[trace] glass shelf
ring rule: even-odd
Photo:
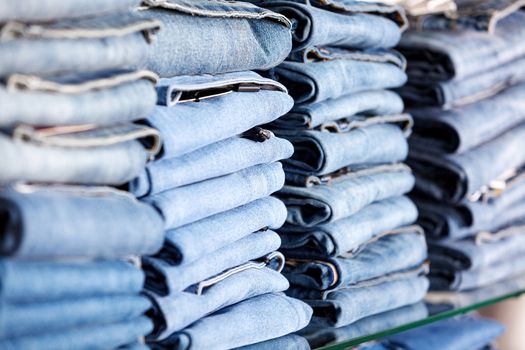
[[[448,318],[463,314],[512,298],[525,294],[525,275],[474,291],[460,293],[442,292],[430,292],[424,303],[395,310],[383,315],[374,316],[349,326],[337,329],[323,329],[299,334],[309,340],[312,349],[325,350],[342,350],[362,343],[381,338]]]

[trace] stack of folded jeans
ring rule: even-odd
[[[164,144],[157,158],[128,186],[131,192],[156,208],[164,219],[165,241],[160,253],[141,259],[146,273],[146,291],[155,306],[149,314],[155,324],[155,330],[146,338],[153,348],[188,349],[233,348],[280,337],[306,327],[313,311],[307,304],[282,294],[290,285],[281,273],[285,258],[278,252],[281,242],[279,235],[273,231],[284,223],[286,216],[285,204],[270,195],[284,185],[284,172],[280,160],[290,157],[293,152],[292,144],[260,126],[271,122],[291,109],[293,102],[283,85],[254,73],[251,69],[265,69],[279,64],[288,54],[291,46],[289,21],[283,16],[247,3],[215,1],[147,1],[142,13],[145,17],[161,21],[163,28],[147,61],[147,66],[163,77],[157,85],[158,104],[153,113],[145,120],[145,124],[160,131]]]
[[[152,35],[160,27],[158,22],[135,15],[131,10],[139,1],[27,1],[22,4],[4,1],[1,5],[0,66],[0,149],[3,158],[0,172],[0,304],[0,349],[108,349],[135,343],[153,329],[153,324],[144,314],[152,305],[141,293],[145,278],[143,271],[130,261],[138,261],[137,256],[160,251],[164,239],[162,218],[152,207],[141,203],[128,193],[112,188],[92,185],[122,185],[142,172],[148,159],[160,149],[158,131],[132,122],[150,114],[156,102],[155,74],[138,69],[145,60]]]
[[[525,94],[525,12],[517,9],[498,21],[493,34],[477,30],[480,26],[455,30],[430,30],[408,33],[401,43],[401,49],[408,58],[409,85],[400,90],[410,107],[409,111],[416,118],[414,133],[411,138],[409,163],[416,174],[415,199],[420,211],[420,222],[430,240],[431,288],[441,290],[466,290],[484,286],[525,272],[525,262],[523,258],[525,231],[523,225],[525,214],[525,152]]]
[[[268,75],[285,85],[296,102],[293,110],[269,125],[275,133],[291,141],[295,149],[293,156],[284,162],[287,184],[277,195],[287,206],[288,213],[285,225],[279,232],[283,241],[283,251],[287,259],[285,274],[292,284],[288,294],[306,300],[314,309],[313,326],[326,325],[338,327],[346,326],[366,317],[419,302],[427,292],[426,266],[427,248],[422,228],[413,225],[417,217],[416,207],[405,195],[414,186],[414,178],[409,168],[402,163],[408,155],[407,137],[412,129],[412,118],[403,112],[401,97],[387,89],[401,87],[406,81],[404,57],[389,49],[397,44],[405,24],[405,15],[401,8],[377,4],[359,4],[346,1],[310,1],[309,5],[296,1],[278,1],[264,0],[256,3],[288,16],[295,25],[293,33],[293,50],[287,61],[270,71]]]

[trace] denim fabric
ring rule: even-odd
[[[319,325],[334,327],[339,327],[346,326],[367,317],[408,305],[421,301],[424,297],[428,288],[428,281],[426,277],[413,277],[406,279],[402,279],[388,282],[367,288],[344,289],[329,294],[328,299],[323,301],[308,301],[314,310],[314,316],[312,321]]]
[[[282,336],[296,331],[305,327],[309,322],[312,312],[309,306],[298,300],[290,298],[280,294],[271,293],[250,299],[224,309],[212,315],[198,321],[184,330],[169,337],[161,344],[172,349],[228,349],[251,344]]]
[[[164,248],[155,256],[177,265],[191,263],[235,242],[249,235],[254,232],[268,228],[277,229],[284,223],[287,213],[286,208],[280,200],[272,197],[265,197],[228,211],[217,214],[194,223],[170,230],[166,232]]]
[[[153,73],[145,71],[138,72],[112,72],[103,76],[91,75],[78,82],[66,82],[40,78],[33,76],[17,75],[10,78],[6,86],[0,86],[0,103],[2,107],[0,114],[0,122],[2,126],[13,127],[19,123],[46,126],[81,124],[92,124],[105,125],[136,120],[144,118],[152,112],[155,105],[156,97],[153,81],[154,77]]]
[[[235,350],[273,350],[277,349],[282,350],[311,350],[311,349],[306,339],[298,335],[294,334],[289,334],[281,337],[245,346],[236,348]]]
[[[436,155],[428,152],[416,151],[411,152],[409,164],[413,169],[416,176],[416,188],[421,191],[438,200],[443,200],[450,203],[458,203],[466,199],[477,200],[486,191],[491,189],[491,181],[505,180],[508,171],[518,171],[525,163],[525,152],[520,151],[525,148],[525,124],[511,130],[497,138],[470,151],[462,154],[446,155]]]
[[[179,157],[159,160],[149,164],[139,177],[132,181],[129,188],[133,194],[140,197],[155,194],[182,186],[233,173],[255,165],[271,163],[291,156],[294,150],[292,145],[287,140],[276,137],[270,131],[262,130],[260,131],[266,133],[268,138],[264,140],[252,140],[237,136],[215,143]]]
[[[237,273],[214,285],[204,290],[202,295],[185,292],[179,292],[163,297],[152,296],[154,307],[153,316],[157,324],[156,329],[148,339],[158,341],[163,340],[175,332],[179,331],[202,318],[220,309],[262,294],[285,291],[289,286],[288,281],[279,273],[267,268],[260,270],[250,269]]]
[[[289,135],[282,134],[293,144],[295,151],[289,160],[284,161],[285,169],[292,172],[318,176],[326,175],[348,166],[365,166],[399,162],[405,160],[408,154],[408,143],[400,128],[396,125],[386,124],[378,124],[356,129],[345,133],[331,133],[319,131],[304,131]]]
[[[84,299],[78,299],[62,300],[54,302],[46,302],[34,304],[10,304],[2,303],[0,315],[0,338],[12,338],[27,335],[33,335],[89,325],[118,322],[138,317],[152,306],[150,302],[145,296],[131,295],[120,295],[116,296],[101,296]]]
[[[445,320],[427,325],[422,327],[387,337],[383,342],[408,350],[432,350],[436,349],[449,350],[463,350],[482,349],[498,337],[503,334],[504,328],[502,324],[494,320],[477,318],[470,316],[464,316]]]
[[[332,223],[311,228],[291,226],[285,226],[280,231],[282,242],[282,249],[291,249],[299,254],[308,252],[325,257],[333,257],[350,252],[355,254],[368,243],[390,233],[403,226],[410,225],[417,219],[418,213],[414,204],[406,197],[397,197],[370,204],[355,214]]]
[[[269,72],[269,76],[286,86],[297,104],[308,103],[315,103],[344,96],[363,91],[399,87],[405,84],[407,77],[403,70],[394,64],[349,60],[333,60],[335,61],[317,62],[306,64],[295,62],[285,62]]]
[[[44,0],[25,0],[23,6],[9,1],[2,1],[2,11],[0,14],[0,22],[5,22],[9,20],[18,20],[26,22],[31,21],[48,21],[60,19],[98,15],[110,12],[115,12],[128,11],[140,4],[140,0],[86,0],[82,1],[76,0]]]
[[[258,232],[250,235],[203,257],[189,264],[177,266],[170,265],[170,261],[160,260],[155,258],[147,257],[143,257],[143,265],[146,275],[146,288],[151,291],[161,296],[165,296],[171,294],[182,291],[194,284],[216,275],[226,270],[245,263],[250,260],[257,259],[278,249],[281,243],[278,235],[272,231],[267,231],[263,232]]]
[[[163,157],[168,158],[176,157],[214,143],[242,133],[257,125],[268,123],[289,111],[293,105],[292,99],[286,94],[286,90],[282,85],[268,79],[263,79],[253,71],[215,76],[190,77],[184,76],[161,80],[159,89],[160,101],[169,107],[158,106],[153,113],[147,120],[148,124],[158,129],[164,138]],[[193,102],[192,98],[202,95],[211,97]]]
[[[139,202],[125,193],[107,188],[40,189],[29,186],[20,186],[18,191],[4,191],[0,193],[1,250],[1,254],[22,258],[41,258],[63,256],[113,257],[156,253],[161,247],[164,237],[162,220],[153,208]]]
[[[6,183],[16,181],[64,183],[101,185],[122,185],[139,175],[145,166],[148,159],[156,153],[159,146],[159,136],[157,131],[148,127],[132,124],[123,124],[105,128],[92,125],[72,127],[42,129],[22,126],[15,129],[11,134],[0,133],[0,146],[2,150],[4,167],[0,170],[0,182]],[[150,142],[152,146],[148,151],[146,147]]]
[[[284,172],[280,163],[274,163],[263,165],[257,165],[232,174],[167,191],[151,196],[145,197],[145,201],[156,207],[165,219],[165,229],[174,228],[206,218],[215,214],[229,210],[263,197],[267,196],[281,188],[284,183]]]
[[[109,296],[114,295],[139,293],[142,289],[144,282],[144,274],[138,267],[123,261],[106,261],[71,263],[64,262],[22,261],[15,261],[3,258],[0,262],[0,278],[2,282],[0,290],[0,300],[9,303],[33,303],[47,301],[59,301],[64,299],[93,297],[102,295]]]
[[[401,52],[406,56],[409,63],[407,73],[415,81],[422,79],[429,82],[433,81],[460,80],[483,71],[487,71],[517,59],[525,55],[525,48],[522,44],[522,39],[525,34],[525,13],[519,11],[501,20],[494,34],[478,32],[471,30],[458,31],[451,35],[450,31],[438,31],[410,32],[402,38],[400,45]],[[428,60],[429,56],[433,60]]]
[[[435,108],[427,108],[411,110],[410,112],[416,120],[414,132],[410,141],[411,146],[423,149],[428,149],[445,153],[462,153],[490,140],[525,121],[525,83],[510,88],[493,97],[465,107],[460,109],[445,111]]]
[[[344,60],[350,60],[383,63],[389,63],[398,66],[404,70],[406,69],[407,63],[405,57],[395,50],[382,48],[361,50],[355,49],[349,49],[334,47],[311,47],[300,51],[292,52],[288,58],[289,61],[307,63],[327,61],[343,59]]]
[[[458,270],[472,270],[479,269],[522,254],[525,250],[525,226],[512,226],[495,234],[479,234],[475,237],[452,242],[433,243],[429,247],[429,253],[430,259]]]
[[[348,174],[334,179],[329,185],[319,185],[308,188],[291,186],[286,186],[276,195],[287,205],[288,213],[287,222],[291,224],[309,227],[331,223],[354,214],[373,202],[405,194],[411,190],[414,185],[414,178],[410,171],[404,168],[397,170],[390,170],[369,174],[358,175]]]
[[[524,4],[520,1],[510,0],[484,0],[480,1],[472,0],[457,0],[452,2],[456,9],[448,8],[448,10],[453,10],[453,15],[446,14],[442,14],[430,16],[419,17],[417,23],[418,30],[441,30],[448,29],[457,30],[460,28],[466,28],[494,33],[500,20],[522,8]],[[446,12],[447,8],[444,7],[442,12]],[[446,5],[443,1],[440,5]],[[431,0],[426,3],[432,3]]]
[[[21,349],[36,350],[63,350],[76,349],[80,350],[97,349],[110,349],[136,341],[138,337],[148,334],[153,328],[152,322],[146,317],[140,317],[133,320],[110,324],[95,325],[88,327],[74,328],[57,332],[51,332],[40,335],[0,340],[0,348],[7,350],[17,350]]]
[[[395,22],[389,19],[373,14],[353,12],[349,13],[330,11],[293,1],[278,1],[266,0],[260,5],[277,12],[289,18],[294,25],[292,35],[294,51],[316,46],[324,46],[343,47],[360,49],[373,48],[388,48],[393,47],[399,42],[401,35],[401,30]]]
[[[158,21],[142,17],[132,13],[122,13],[120,14],[74,20],[65,20],[53,23],[27,24],[12,22],[5,25],[0,36],[0,76],[5,76],[14,73],[43,75],[60,74],[72,72],[90,72],[116,68],[133,67],[141,67],[149,50],[147,38],[152,36],[161,26]]]
[[[118,350],[150,350],[150,348],[145,344],[140,342],[137,342],[129,344],[119,347]]]
[[[314,104],[310,104],[294,107],[291,112],[281,117],[272,123],[276,128],[297,130],[300,129],[312,129],[320,126],[325,123],[333,122],[344,118],[357,119],[362,116],[380,116],[398,114],[402,112],[404,107],[402,99],[395,93],[387,90],[377,90],[375,91],[365,91]]]
[[[474,270],[458,270],[447,263],[438,262],[434,261],[431,268],[429,276],[432,290],[443,290],[460,291],[477,289],[483,287],[488,286],[497,282],[523,274],[525,271],[525,256],[522,254],[506,257],[490,265]]]
[[[313,322],[304,330],[299,333],[307,339],[312,348],[316,348],[327,345],[330,343],[337,343],[373,334],[425,319],[428,315],[428,311],[424,302],[418,302],[418,303],[367,317],[347,326],[338,328],[331,328],[319,327]]]
[[[521,58],[516,60],[489,70],[478,73],[466,78],[459,80],[432,83],[425,86],[412,82],[400,89],[400,93],[405,100],[410,105],[427,106],[438,106],[447,109],[462,107],[473,103],[478,102],[495,95],[513,85],[525,82],[525,58]]]
[[[291,24],[286,17],[247,3],[237,2],[221,2],[177,0],[148,0],[144,3],[153,7],[143,12],[145,16],[162,22],[163,28],[149,53],[147,63],[148,68],[163,76],[210,74],[258,69],[267,69],[277,65],[283,61],[291,50]]]
[[[464,291],[460,293],[437,293],[429,294],[428,299],[429,303],[431,303],[430,307],[435,305],[453,308],[465,307],[471,305],[484,302],[484,301],[497,298],[514,291],[522,290],[525,286],[525,274],[512,277],[486,287],[479,288],[469,291]]]
[[[422,264],[427,257],[427,248],[423,232],[418,233],[414,230],[403,233],[388,235],[368,245],[359,254],[332,258],[316,257],[312,254],[295,254],[291,252],[288,256],[288,262],[285,274],[292,284],[318,290],[335,290],[359,285],[378,278],[390,280],[389,275],[402,271],[407,271]]]
[[[378,2],[369,3],[360,1],[350,0],[308,0],[311,5],[336,12],[357,13],[375,13],[391,19],[397,23],[402,29],[406,29],[408,24],[405,12],[403,8],[399,6],[393,6]],[[293,1],[306,2],[307,0],[291,0]]]
[[[453,240],[462,238],[483,231],[494,231],[508,224],[522,219],[525,215],[525,182],[520,181],[515,184],[510,185],[499,195],[486,201],[466,202],[454,206],[438,203],[426,199],[416,198],[416,203],[420,211],[419,223],[425,230],[427,237],[433,240]]]

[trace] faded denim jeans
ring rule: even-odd
[[[282,188],[284,181],[284,173],[281,163],[274,163],[254,166],[235,173],[166,191],[152,196],[145,197],[144,201],[154,206],[161,214],[164,219],[166,229],[179,227],[237,207],[267,196]],[[188,206],[190,202],[195,204]]]
[[[87,327],[75,328],[54,332],[50,332],[45,334],[0,340],[0,347],[7,350],[30,349],[61,350],[75,349],[86,350],[97,348],[109,349],[136,342],[137,338],[142,337],[150,333],[153,329],[153,325],[150,319],[143,316],[134,319],[115,323],[105,324],[98,324]]]
[[[156,95],[154,85],[158,79],[154,73],[146,71],[112,71],[104,73],[77,75],[55,78],[41,78],[34,76],[17,74],[10,77],[5,86],[0,85],[0,103],[3,107],[0,113],[1,126],[14,127],[19,123],[42,126],[51,126],[79,124],[89,124],[108,125],[136,120],[144,118],[153,111],[156,100]]]
[[[418,149],[436,151],[440,153],[462,153],[472,149],[499,136],[503,133],[525,122],[525,83],[509,88],[492,97],[464,107],[447,111],[436,108],[425,108],[409,110],[416,122],[413,135],[410,140],[411,146]]]
[[[399,231],[402,227],[412,224],[417,218],[418,212],[413,202],[406,197],[400,196],[379,201],[366,206],[355,214],[332,223],[309,228],[291,225],[287,225],[279,230],[282,241],[282,249],[286,251],[290,250],[298,254],[309,253],[325,257],[334,257],[349,253],[355,254],[372,242],[382,237]]]
[[[494,189],[495,182],[505,185],[520,177],[525,161],[525,152],[521,152],[525,145],[525,124],[510,130],[501,136],[470,151],[461,154],[443,155],[415,150],[411,151],[409,162],[416,176],[416,189],[435,199],[457,204],[465,200],[475,201],[493,196],[498,191]]]
[[[67,187],[53,188],[26,186],[21,185],[13,190],[0,191],[0,211],[3,222],[1,236],[1,255],[26,258],[75,257],[79,256],[112,258],[132,255],[153,254],[161,248],[164,238],[162,219],[154,209],[147,205],[139,202],[127,193],[108,188],[85,187],[73,188]],[[135,218],[130,222],[130,217]]]
[[[109,296],[128,294],[137,294],[142,290],[145,278],[143,271],[138,267],[124,261],[63,262],[25,261],[20,261],[9,259],[1,259],[0,264],[0,277],[2,281],[2,288],[0,292],[0,298],[3,302],[19,304],[56,301],[79,298],[88,298],[102,295]]]
[[[351,287],[358,288],[364,286],[394,279],[397,274],[416,269],[423,264],[427,256],[427,248],[423,232],[420,228],[414,227],[403,232],[387,235],[376,241],[369,244],[356,254],[344,253],[340,256],[332,258],[321,257],[309,252],[300,253],[288,252],[285,274],[292,284],[306,288],[330,292],[334,290]]]
[[[291,50],[291,24],[285,16],[242,2],[214,2],[199,0],[147,0],[143,2],[149,7],[143,13],[145,17],[162,23],[163,28],[148,55],[147,67],[163,77],[183,75],[212,74],[259,69],[268,69],[281,63]]]
[[[407,166],[393,166],[376,169],[369,169],[333,177],[329,183],[308,187],[287,185],[276,195],[287,205],[288,213],[287,223],[307,227],[314,227],[318,225],[328,224],[347,217],[356,213],[366,206],[374,202],[402,195],[410,191],[414,185],[414,178]]]
[[[506,184],[506,188],[500,193],[490,196],[481,201],[465,201],[456,205],[449,205],[441,203],[436,203],[435,201],[420,197],[416,197],[415,201],[420,211],[419,224],[424,228],[428,238],[434,240],[454,240],[475,234],[481,231],[494,231],[512,222],[520,221],[525,216],[525,183],[519,176],[515,180],[511,180]]]
[[[349,325],[364,318],[418,302],[422,300],[427,292],[429,283],[426,277],[420,276],[421,277],[414,276],[409,278],[394,280],[367,288],[363,288],[343,289],[329,294],[326,300],[308,300],[308,304],[314,309],[314,316],[312,320],[314,324],[321,325],[325,327],[341,327]]]
[[[38,21],[48,21],[60,19],[94,16],[114,12],[124,12],[129,11],[140,4],[140,0],[68,0],[64,1],[50,0],[25,0],[23,6],[7,1],[2,4],[2,11],[0,14],[0,22],[5,22],[9,20],[18,20],[23,22]]]
[[[201,148],[243,133],[256,126],[270,122],[289,111],[293,105],[293,101],[287,94],[286,88],[277,82],[264,78],[253,72],[240,72],[218,75],[182,76],[166,79],[161,79],[157,88],[159,96],[159,105],[145,122],[160,131],[164,142],[160,157],[165,159],[178,157]]]
[[[295,1],[263,0],[252,2],[286,16],[294,24],[292,35],[294,51],[306,49],[313,47],[340,47],[357,49],[378,48],[388,48],[393,47],[399,42],[401,35],[400,25],[403,25],[404,14],[400,8],[383,6],[384,12],[377,11],[382,5],[368,4],[359,8],[338,11],[330,6],[317,7]],[[401,23],[397,23],[393,20],[401,17]]]
[[[154,128],[128,123],[105,127],[99,127],[93,124],[64,127],[41,128],[23,125],[19,126],[7,133],[0,133],[0,143],[3,154],[3,162],[5,166],[0,169],[0,183],[7,183],[17,181],[99,185],[122,185],[139,175],[143,170],[147,161],[160,151],[160,135]]]
[[[164,246],[155,257],[168,261],[175,265],[189,264],[231,244],[255,232],[267,229],[276,229],[282,226],[286,218],[287,213],[286,208],[281,201],[273,197],[265,197],[241,206],[206,218],[190,224],[166,231]]]
[[[28,24],[19,22],[9,22],[4,25],[0,39],[0,76],[8,76],[14,73],[38,75],[51,75],[90,72],[112,69],[119,69],[137,67],[142,68],[149,50],[148,42],[160,27],[161,22],[130,13],[111,14],[99,17]]]
[[[199,349],[228,349],[251,344],[282,336],[299,330],[305,327],[311,319],[312,309],[301,301],[287,297],[279,293],[270,293],[249,299],[221,310],[216,313],[202,319],[180,332],[174,334],[158,345],[180,350]]]

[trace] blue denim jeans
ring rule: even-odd
[[[370,91],[365,91],[318,103],[296,106],[288,113],[271,123],[271,125],[278,129],[300,130],[321,127],[325,124],[332,123],[342,119],[347,119],[356,123],[364,123],[371,117],[391,115],[397,115],[401,113],[404,107],[402,99],[396,93],[386,90],[374,90]]]
[[[414,199],[420,211],[419,224],[424,228],[428,238],[432,240],[454,240],[466,237],[477,233],[481,231],[493,231],[505,226],[512,222],[520,221],[525,216],[525,182],[521,180],[514,183],[509,183],[504,191],[495,196],[484,201],[475,201],[477,202],[466,201],[454,206],[435,202],[431,200],[419,198]]]
[[[352,287],[357,288],[362,285],[377,284],[381,282],[396,279],[400,272],[409,271],[423,264],[427,256],[427,248],[423,232],[417,232],[418,227],[413,227],[405,232],[388,235],[364,247],[362,251],[354,255],[348,254],[333,258],[320,257],[308,252],[300,253],[288,252],[285,274],[292,284],[306,288],[331,292],[338,289]]]
[[[146,297],[137,295],[116,295],[114,296],[99,296],[88,298],[64,300],[49,302],[22,304],[14,304],[2,303],[2,311],[0,315],[0,338],[13,338],[28,335],[46,334],[48,332],[64,330],[71,328],[130,320],[140,316],[151,307],[151,303]]]
[[[160,138],[158,133],[154,128],[133,124],[119,124],[111,127],[99,127],[95,125],[82,125],[62,128],[58,127],[45,129],[21,125],[16,128],[8,134],[0,132],[0,142],[3,153],[3,162],[4,166],[0,171],[0,183],[19,181],[101,185],[121,185],[140,175],[149,158],[154,156],[160,150]]]
[[[414,185],[414,178],[411,172],[405,166],[374,170],[370,170],[347,174],[335,177],[327,184],[315,185],[311,187],[286,186],[276,195],[287,205],[288,213],[287,223],[304,227],[313,227],[334,222],[354,214],[366,206],[374,202],[402,195],[410,191]]]
[[[327,345],[374,334],[424,319],[428,316],[428,311],[424,301],[367,317],[360,320],[347,326],[338,328],[324,327],[313,322],[306,328],[298,333],[307,339],[312,348],[317,348]]]
[[[306,339],[298,335],[294,334],[289,334],[281,337],[257,343],[250,345],[235,348],[235,350],[273,350],[277,349],[284,350],[311,350],[311,349]]]
[[[312,309],[304,303],[298,300],[290,298],[278,293],[270,293],[249,299],[235,305],[223,309],[216,313],[202,319],[180,332],[174,334],[159,345],[175,349],[185,350],[194,349],[228,349],[251,344],[282,336],[304,328],[308,323],[312,314]]]
[[[389,345],[405,349],[431,350],[436,349],[456,349],[460,350],[483,349],[487,346],[504,332],[504,328],[502,324],[494,320],[480,318],[469,316],[461,316],[455,318],[449,319],[434,323],[385,338],[383,342]]]
[[[166,231],[164,247],[155,257],[168,261],[175,265],[185,265],[205,257],[219,249],[224,248],[245,237],[255,232],[267,229],[276,229],[282,226],[287,216],[286,208],[281,201],[273,197],[265,197],[239,207],[212,216],[190,224]]]
[[[326,257],[334,257],[348,253],[356,253],[362,249],[368,244],[384,236],[397,232],[399,228],[414,223],[418,215],[417,209],[409,198],[401,196],[376,202],[365,207],[355,214],[332,223],[308,228],[297,226],[287,225],[279,230],[282,241],[282,249],[286,251],[290,250],[299,254],[311,253]]]
[[[268,72],[271,78],[277,80],[287,87],[296,104],[316,103],[364,91],[399,87],[405,84],[407,78],[403,68],[391,63],[382,63],[371,61],[362,61],[341,59],[331,61],[317,62],[306,64],[295,62],[286,62]]]
[[[368,288],[363,288],[343,289],[329,294],[327,300],[309,300],[308,303],[314,310],[314,316],[312,320],[315,324],[327,327],[340,327],[349,325],[364,318],[395,309],[421,301],[427,293],[428,285],[428,281],[426,277],[412,277],[404,279],[400,279],[373,286]]]
[[[183,265],[172,265],[170,261],[162,260],[150,257],[143,257],[143,265],[146,275],[146,288],[151,291],[161,296],[172,294],[186,290],[188,287],[217,275],[229,269],[242,265],[251,260],[260,258],[278,249],[280,245],[280,238],[274,231],[264,231],[255,233],[248,236],[203,257],[193,262]]]
[[[358,49],[394,47],[399,41],[401,36],[401,30],[397,23],[377,12],[372,9],[360,11],[332,11],[328,5],[322,8],[312,6],[296,1],[262,0],[264,1],[251,1],[286,16],[294,25],[292,35],[294,51],[321,46],[342,47]]]
[[[487,71],[525,56],[525,47],[521,45],[523,36],[525,32],[525,13],[518,11],[501,20],[493,34],[487,33],[481,33],[474,30],[463,30],[454,32],[452,36],[450,31],[436,31],[410,32],[402,38],[400,45],[401,52],[406,56],[409,63],[407,73],[415,81],[422,79],[428,82],[435,81],[460,80],[484,71]],[[427,59],[432,56],[432,60]]]
[[[499,281],[519,275],[525,271],[522,244],[525,227],[521,225],[508,228],[493,235],[478,235],[475,240],[471,239],[449,243],[433,244],[430,249],[431,270],[430,275],[432,289],[441,290],[468,290],[483,287]]]
[[[140,0],[85,0],[81,1],[75,0],[58,1],[54,0],[30,0],[24,2],[23,6],[17,5],[13,3],[7,2],[2,6],[2,12],[0,15],[0,22],[5,22],[9,20],[18,20],[23,22],[40,21],[50,21],[59,19],[74,18],[89,16],[99,15],[112,12],[122,12],[129,11],[134,7],[140,5]]]
[[[40,188],[29,186],[20,186],[15,190],[4,191],[0,193],[0,216],[5,224],[2,228],[1,255],[23,258],[76,257],[80,256],[113,258],[132,255],[153,254],[161,248],[164,237],[162,220],[153,208],[138,201],[127,193],[107,188],[84,187],[78,188]]]
[[[267,196],[280,189],[284,183],[284,173],[281,163],[274,163],[254,166],[235,173],[189,185],[167,191],[151,196],[145,197],[145,201],[157,208],[164,218],[166,229],[179,227],[237,207]],[[195,203],[188,207],[187,203]]]
[[[197,150],[178,157],[163,159],[149,163],[141,175],[130,183],[129,188],[132,193],[139,197],[157,194],[172,189],[225,175],[231,174],[252,166],[274,162],[290,157],[294,150],[292,144],[284,139],[276,137],[272,132],[261,128],[246,132],[244,136],[237,136],[209,145]]]
[[[497,180],[507,182],[514,177],[513,172],[519,172],[525,163],[525,152],[520,152],[525,146],[525,125],[521,125],[507,132],[499,137],[476,148],[466,153],[449,155],[436,155],[427,151],[411,150],[411,158],[409,158],[409,164],[413,169],[416,176],[416,189],[430,196],[435,199],[457,204],[467,199],[473,201],[478,200],[490,193],[493,189],[490,183]]]
[[[258,69],[267,69],[277,65],[283,61],[291,50],[291,24],[287,18],[282,15],[245,3],[175,0],[145,0],[144,4],[152,6],[143,12],[146,17],[160,21],[163,28],[148,55],[147,67],[162,76],[210,74]]]
[[[414,133],[411,137],[410,146],[424,150],[431,150],[443,153],[462,153],[478,146],[525,122],[525,83],[510,88],[491,98],[457,109],[446,111],[436,108],[427,108],[415,109],[408,111],[414,116],[415,122]],[[494,116],[499,116],[495,120]]]
[[[470,104],[482,101],[503,91],[513,85],[525,82],[525,58],[519,58],[514,61],[501,65],[489,70],[480,72],[464,79],[431,83],[424,86],[415,82],[411,82],[398,90],[408,105],[423,106],[435,106],[447,109],[460,108]]]
[[[83,350],[87,350],[96,348],[105,349],[110,349],[131,343],[151,332],[153,328],[151,320],[143,316],[131,320],[108,324],[98,324],[87,327],[74,328],[57,332],[50,332],[45,334],[0,340],[0,348],[8,350],[27,349],[60,350],[76,349]]]
[[[248,269],[233,275],[205,289],[201,295],[188,292],[177,292],[164,297],[151,296],[154,306],[153,317],[156,324],[156,329],[148,339],[158,341],[163,340],[175,332],[179,331],[202,318],[220,309],[263,294],[275,292],[282,292],[288,288],[289,284],[285,277],[279,273],[268,268],[260,269]]]
[[[406,69],[407,63],[405,57],[395,50],[380,48],[360,50],[335,47],[310,47],[300,51],[292,52],[288,58],[289,61],[307,63],[337,60],[350,60],[381,63],[389,63],[398,66],[404,70]]]
[[[499,21],[517,11],[522,7],[520,3],[512,0],[485,0],[481,2],[468,0],[458,0],[450,3],[457,9],[443,6],[441,13],[450,10],[454,10],[453,16],[436,12],[432,15],[418,17],[417,24],[418,30],[456,30],[465,28],[494,33]],[[430,4],[431,7],[436,4]],[[443,5],[447,4],[444,1]]]
[[[327,175],[345,167],[357,167],[372,166],[387,163],[396,163],[405,160],[408,154],[408,143],[402,131],[397,125],[387,124],[379,124],[356,129],[342,133],[331,133],[313,130],[298,132],[288,135],[283,132],[283,136],[292,142],[295,151],[290,159],[284,161],[286,171],[308,175],[320,176]]]
[[[18,261],[4,258],[0,263],[0,278],[2,282],[2,287],[0,293],[0,301],[17,304],[57,301],[76,298],[88,298],[103,295],[108,296],[128,294],[137,294],[142,290],[145,278],[141,269],[125,261],[70,262]]]
[[[107,125],[136,120],[144,118],[152,112],[155,105],[156,97],[154,85],[156,77],[152,72],[144,71],[112,71],[102,74],[92,74],[59,79],[47,79],[18,74],[10,77],[6,86],[0,86],[0,103],[3,107],[0,113],[0,125],[7,127],[14,127],[19,123],[42,126],[50,126],[78,124],[90,124]]]
[[[0,38],[0,76],[7,76],[15,73],[39,75],[51,75],[69,73],[91,72],[112,69],[120,69],[130,67],[142,67],[149,50],[148,40],[160,27],[160,22],[130,13],[111,14],[97,17],[35,24],[11,23],[5,27]]]
[[[158,89],[159,95],[159,102],[163,105],[157,107],[153,113],[147,120],[148,124],[159,130],[164,140],[162,158],[174,158],[217,142],[240,134],[258,125],[269,123],[290,110],[293,105],[293,100],[287,95],[286,90],[281,84],[264,78],[253,72],[240,72],[213,76],[208,75],[200,76],[183,76],[166,79],[161,79]]]

